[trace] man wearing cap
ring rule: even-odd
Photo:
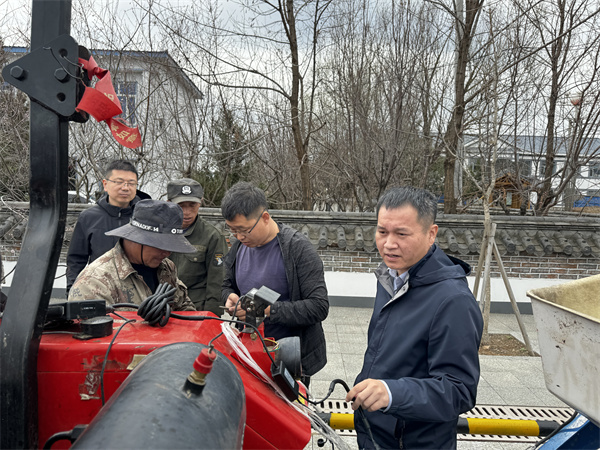
[[[228,249],[225,237],[214,227],[198,216],[199,209],[203,199],[203,188],[195,179],[183,178],[168,182],[167,189],[167,196],[169,201],[177,204],[183,209],[183,223],[184,235],[190,243],[197,250],[193,253],[172,253],[169,258],[175,263],[179,278],[188,287],[188,294],[198,311],[211,311],[219,317],[222,313],[220,296],[224,273],[223,259]]]
[[[68,300],[105,299],[109,304],[120,303],[130,303],[139,304],[154,292],[161,283],[167,283],[177,289],[171,302],[173,310],[196,310],[187,293],[187,287],[177,278],[177,271],[173,262],[167,259],[171,252],[188,253],[195,253],[195,248],[189,244],[182,231],[183,211],[177,204],[155,200],[143,200],[137,203],[130,223],[105,233],[109,236],[115,236],[120,239],[114,247],[85,268],[81,273],[70,290]]]

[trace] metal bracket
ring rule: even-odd
[[[2,73],[4,80],[24,92],[34,101],[62,116],[69,117],[74,113],[77,102],[77,80],[81,78],[81,69],[78,62],[78,44],[70,35],[64,34],[40,47],[3,68]]]

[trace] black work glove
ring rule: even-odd
[[[176,288],[167,283],[161,283],[156,290],[155,293],[147,297],[141,304],[137,314],[145,320],[152,326],[156,326],[157,324],[162,327],[166,325],[171,313],[171,307],[169,302],[173,300],[176,290]]]

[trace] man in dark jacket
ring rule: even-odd
[[[115,160],[108,165],[105,171],[105,177],[102,181],[105,193],[94,206],[81,212],[73,232],[67,255],[67,293],[84,267],[114,247],[119,239],[115,236],[106,236],[105,232],[112,230],[128,223],[132,215],[134,205],[141,199],[135,195],[138,182],[138,174],[134,165],[127,160]]]
[[[266,286],[282,295],[275,304],[265,309],[265,336],[277,339],[299,335],[301,344],[302,381],[306,384],[326,363],[326,342],[321,322],[327,317],[329,306],[322,261],[308,239],[301,233],[289,227],[274,221],[267,210],[268,205],[263,191],[247,182],[240,182],[227,191],[221,203],[222,213],[232,235],[237,237],[225,259],[225,278],[223,284],[222,299],[231,314],[244,321],[245,311],[236,307],[240,297],[252,289]]]
[[[470,267],[465,263],[447,255],[434,244],[438,228],[435,221],[437,207],[435,198],[426,191],[410,187],[389,189],[377,204],[376,244],[384,261],[376,272],[378,282],[374,309],[368,332],[368,344],[362,369],[345,400],[354,402],[355,423],[359,448],[456,449],[456,425],[459,414],[469,410],[475,405],[479,371],[478,351],[483,325],[481,313],[467,283]]]

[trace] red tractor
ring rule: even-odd
[[[73,447],[86,448],[304,448],[310,439],[311,423],[305,406],[298,402],[298,386],[293,377],[299,368],[299,345],[265,339],[260,326],[239,333],[211,313],[193,312],[174,314],[164,326],[152,326],[133,311],[115,311],[102,302],[50,304],[50,296],[63,239],[67,207],[68,121],[86,121],[85,115],[75,110],[86,80],[78,60],[82,50],[70,36],[71,0],[33,1],[31,52],[3,69],[3,79],[28,94],[31,100],[30,160],[31,164],[29,221],[5,310],[0,323],[0,420],[0,447],[5,448]],[[265,297],[259,289],[248,305],[259,308]]]

